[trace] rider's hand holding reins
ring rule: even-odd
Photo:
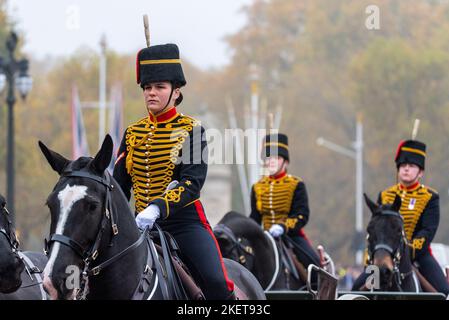
[[[152,204],[146,208],[142,211],[136,216],[136,222],[138,227],[142,229],[143,229],[147,226],[149,226],[150,231],[151,230],[156,219],[160,217],[160,210],[158,206],[154,204]]]
[[[284,228],[280,225],[278,224],[274,224],[270,227],[269,232],[269,233],[275,238],[282,236],[284,232]]]

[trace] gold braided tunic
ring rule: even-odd
[[[256,222],[261,223],[264,230],[269,230],[273,224],[277,224],[281,225],[288,231],[292,231],[297,234],[298,230],[305,226],[308,220],[309,214],[308,200],[304,182],[300,178],[284,173],[276,177],[268,176],[264,177],[252,186],[251,197],[252,211],[250,217],[254,219]]]
[[[400,196],[402,201],[400,213],[404,219],[404,228],[406,236],[409,242],[412,243],[415,250],[420,250],[429,246],[434,237],[438,227],[439,221],[439,197],[437,191],[418,183],[413,186],[407,188],[399,184],[394,185],[388,188],[379,194],[378,202],[384,204],[393,203],[396,195]]]
[[[199,193],[207,175],[207,165],[202,158],[206,143],[202,137],[204,131],[199,122],[192,118],[178,113],[174,108],[156,118],[151,116],[142,119],[131,125],[126,129],[118,155],[114,171],[114,176],[121,186],[126,196],[130,198],[130,189],[132,188],[135,200],[135,206],[136,212],[140,212],[152,203],[158,205],[161,211],[161,217],[165,218],[182,208],[186,207],[199,199]],[[180,183],[170,190],[166,190],[168,185],[175,179]]]

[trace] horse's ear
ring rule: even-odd
[[[373,215],[377,214],[379,210],[379,206],[375,203],[368,197],[366,193],[364,193],[364,198],[366,203]]]
[[[113,150],[113,142],[111,137],[108,133],[104,140],[100,149],[93,160],[92,165],[93,169],[99,174],[103,174],[105,170],[109,165],[110,164]]]
[[[68,164],[70,163],[70,161],[60,154],[49,149],[43,142],[39,141],[38,143],[41,150],[50,165],[54,171],[55,171],[60,175]]]
[[[391,208],[393,210],[399,212],[400,208],[401,208],[402,202],[401,197],[398,195],[396,195],[395,199]]]

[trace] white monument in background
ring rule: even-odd
[[[210,163],[208,166],[208,171],[206,180],[201,192],[200,198],[205,210],[208,220],[212,227],[216,225],[221,218],[228,212],[231,211],[232,195],[231,169],[230,165],[224,163],[220,164]],[[201,121],[207,133],[207,129],[223,130],[225,129],[218,125],[219,121],[214,115],[207,111],[207,107],[203,107],[198,117]]]

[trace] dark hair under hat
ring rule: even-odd
[[[282,156],[285,160],[289,161],[288,140],[287,135],[280,133],[276,134],[271,134],[266,136],[264,140],[262,151],[262,159],[272,156]]]
[[[426,145],[420,141],[414,140],[408,140],[406,141],[401,141],[398,147],[396,154],[395,160],[397,168],[402,164],[407,163],[414,164],[425,170]]]
[[[161,45],[151,46],[143,49],[138,52],[136,60],[136,70],[137,82],[142,88],[149,83],[163,81],[169,81],[176,87],[183,87],[186,83],[183,72],[179,55],[179,50],[176,44],[165,44]]]

